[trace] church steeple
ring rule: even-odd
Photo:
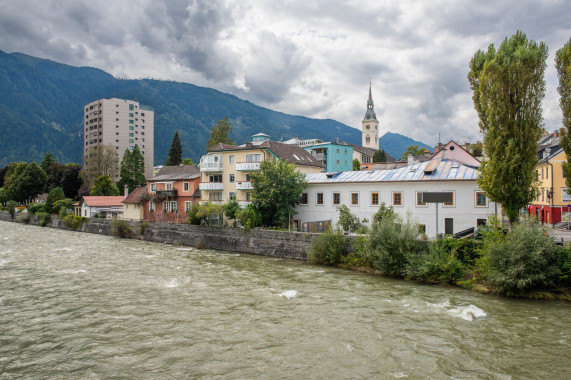
[[[362,146],[372,148],[378,150],[378,121],[374,109],[374,105],[372,97],[372,92],[371,83],[369,83],[369,96],[367,102],[367,108],[365,116],[362,122]]]

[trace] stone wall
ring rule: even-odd
[[[306,253],[312,240],[318,234],[281,231],[274,231],[254,229],[247,232],[240,228],[218,227],[209,227],[190,225],[147,222],[145,228],[141,229],[141,222],[126,221],[133,231],[137,238],[149,241],[185,245],[201,248],[255,254],[274,257],[306,260]],[[106,235],[111,235],[111,220],[92,218],[86,221],[77,231]],[[58,216],[52,215],[51,221],[47,227],[67,229]],[[9,212],[0,212],[0,220],[7,221],[12,221]],[[28,224],[37,225],[37,217],[33,216]]]

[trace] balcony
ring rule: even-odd
[[[250,181],[247,181],[243,182],[237,182],[236,185],[236,190],[240,190],[245,191],[254,189],[253,188],[252,184]]]
[[[327,161],[327,154],[325,153],[312,153],[312,155],[316,160],[321,161]]]
[[[204,182],[199,184],[199,190],[202,191],[218,191],[223,190],[224,183],[222,182]]]
[[[221,162],[201,162],[200,165],[200,171],[203,172],[222,172],[223,170],[223,163]]]
[[[236,163],[236,170],[239,171],[255,171],[260,169],[260,162],[244,162],[242,163]]]
[[[205,204],[210,202],[211,203],[220,205],[224,203],[224,201],[220,200],[202,200],[198,203],[201,205]]]
[[[173,190],[156,190],[156,198],[176,198],[178,197],[178,193],[177,190]]]
[[[252,203],[251,201],[237,201],[240,207],[246,207]]]

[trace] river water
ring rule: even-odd
[[[571,305],[565,303],[509,299],[483,295],[460,289],[424,285],[292,261],[145,242],[4,222],[0,222],[0,379],[136,378],[141,379],[201,378],[325,378],[480,378],[484,379],[569,378],[571,365]]]

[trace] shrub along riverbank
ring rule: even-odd
[[[330,230],[316,238],[312,243],[308,255],[308,260],[314,264],[333,265],[426,283],[455,285],[482,292],[521,297],[571,300],[569,288],[571,284],[571,249],[556,245],[546,229],[534,219],[525,219],[516,224],[511,231],[507,232],[498,220],[492,219],[486,226],[480,239],[464,239],[442,238],[430,242],[419,234],[417,224],[410,220],[401,220],[396,214],[389,212],[375,217],[372,226],[367,233],[356,237],[353,252],[344,256],[345,240],[340,230]]]

